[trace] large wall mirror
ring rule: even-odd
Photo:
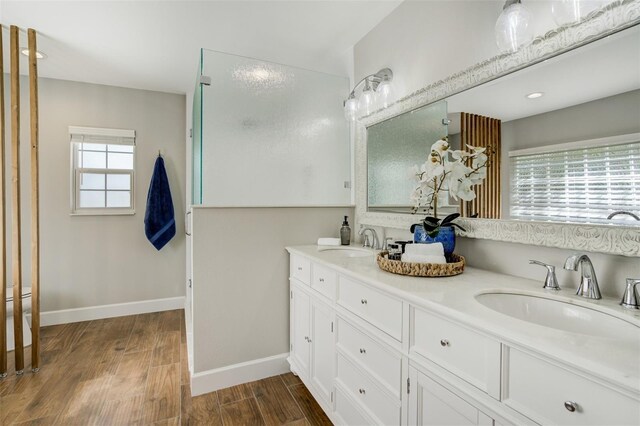
[[[409,109],[389,118],[369,117],[359,135],[361,157],[358,166],[366,166],[367,187],[360,185],[357,203],[361,222],[373,225],[403,227],[417,220],[417,216],[406,214],[412,207],[410,196],[414,182],[411,178],[410,167],[424,162],[432,144],[446,134],[453,150],[474,142],[493,148],[495,165],[483,187],[477,187],[479,204],[448,205],[445,211],[458,210],[465,216],[479,217],[480,220],[465,219],[465,224],[471,228],[469,236],[513,241],[529,234],[523,242],[638,256],[640,243],[640,26],[636,21],[593,41],[580,43],[565,51],[473,87],[456,91],[454,87],[429,87],[424,92],[432,92],[433,101],[417,107],[409,98],[401,101]],[[491,233],[500,234],[500,229],[506,229],[502,237],[492,238]],[[533,227],[544,235],[531,236]],[[582,243],[588,239],[607,240],[593,243]],[[444,116],[448,118],[449,126],[442,126]],[[452,95],[438,96],[452,90]]]

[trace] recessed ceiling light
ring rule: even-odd
[[[36,58],[39,59],[44,59],[48,56],[47,55],[40,51],[36,51]],[[22,54],[28,57],[29,55],[29,49],[27,48],[22,48],[21,51]]]
[[[542,92],[534,92],[529,94],[528,95],[527,93],[526,98],[531,99],[539,98],[543,96],[545,94]]]

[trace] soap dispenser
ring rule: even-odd
[[[348,222],[348,216],[344,216],[344,220],[340,229],[341,246],[342,245],[350,245],[351,235],[351,229]]]

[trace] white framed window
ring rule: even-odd
[[[510,214],[513,219],[591,223],[623,224],[634,225],[639,223],[630,215],[617,215],[609,220],[609,216],[616,212],[628,212],[640,216],[640,133],[624,135],[509,152],[511,172],[511,197]]]
[[[71,146],[71,215],[108,215],[135,214],[134,200],[135,152],[135,131],[131,130],[96,128],[70,126],[69,130]]]

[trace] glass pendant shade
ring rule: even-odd
[[[520,3],[513,3],[504,9],[500,15],[496,23],[495,30],[496,42],[500,52],[516,52],[522,46],[528,43],[533,39],[532,21],[531,12]]]
[[[374,94],[373,90],[369,89],[362,92],[358,102],[358,116],[364,116],[368,115],[372,112],[374,104]]]
[[[387,80],[380,82],[376,90],[377,94],[377,108],[381,109],[386,108],[390,105],[392,94],[390,81]]]
[[[551,10],[554,21],[559,26],[582,21],[590,12],[603,6],[608,2],[601,0],[556,0],[551,3]]]
[[[356,119],[357,114],[358,110],[358,100],[354,98],[350,98],[345,101],[344,108],[344,110],[345,118],[350,121],[355,121]]]

